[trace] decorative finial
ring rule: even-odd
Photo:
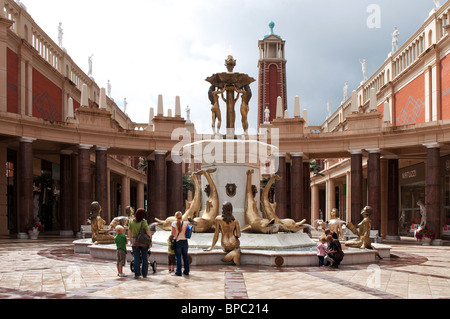
[[[225,65],[227,68],[228,72],[233,72],[233,70],[236,65],[236,61],[233,57],[232,55],[228,55],[227,59],[225,61]]]
[[[269,27],[271,31],[270,32],[271,35],[274,34],[274,31],[273,31],[275,24],[272,20],[269,24]]]

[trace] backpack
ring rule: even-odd
[[[193,226],[189,224],[188,224],[186,228],[185,237],[188,239],[190,239],[192,235],[193,230]]]

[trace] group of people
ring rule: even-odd
[[[136,211],[133,219],[128,222],[128,239],[125,234],[125,230],[123,226],[119,225],[115,227],[116,235],[114,239],[117,249],[117,266],[118,276],[122,277],[127,276],[122,272],[126,262],[127,248],[127,244],[131,245],[134,263],[134,277],[137,279],[141,277],[146,278],[148,274],[148,250],[152,247],[152,243],[148,244],[139,243],[136,239],[141,229],[145,231],[150,238],[152,236],[147,222],[145,219],[146,211],[141,208]],[[176,269],[173,275],[182,276],[182,264],[184,264],[183,275],[189,275],[188,241],[185,235],[188,224],[182,220],[182,213],[178,211],[175,215],[175,220],[172,224],[172,231],[169,240],[176,239],[177,244],[175,250],[171,250],[170,241],[168,247],[169,257],[169,272],[173,272],[176,264]]]
[[[325,266],[329,266],[332,268],[338,268],[344,257],[344,253],[341,245],[338,239],[337,234],[329,229],[326,229],[324,235],[320,237],[320,239],[317,248],[317,254],[319,261],[319,267]]]

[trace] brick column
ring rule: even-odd
[[[28,238],[27,231],[27,225],[31,224],[34,220],[34,216],[33,211],[34,211],[33,196],[33,157],[32,142],[36,139],[23,137],[20,139],[18,163],[18,193],[19,197],[18,208],[18,238]]]
[[[291,173],[290,185],[291,191],[290,190],[291,210],[291,218],[297,221],[303,220],[304,211],[303,210],[303,194],[304,196],[303,187],[303,152],[297,152],[295,153],[291,153],[292,162]]]
[[[380,166],[380,149],[366,149],[369,153],[368,167],[367,171],[367,181],[368,201],[368,205],[372,207],[373,211],[372,220],[372,229],[381,232],[381,171]]]
[[[183,211],[183,184],[182,167],[182,163],[176,163],[172,161],[168,161],[167,164],[167,216],[172,216],[178,211]]]
[[[439,143],[431,143],[423,145],[427,147],[426,177],[425,198],[426,203],[427,221],[426,227],[431,229],[435,234],[437,239],[441,239],[441,203],[440,198],[441,194],[440,171],[440,147]]]
[[[387,218],[388,222],[387,229],[387,239],[400,239],[398,230],[399,228],[399,159],[388,159],[388,172],[387,201],[388,209]]]
[[[301,218],[302,220],[305,219],[311,224],[314,219],[311,219],[311,196],[312,198],[310,171],[310,161],[308,160],[304,160],[303,165],[303,214]]]
[[[72,225],[73,203],[72,196],[73,192],[72,185],[72,176],[71,157],[72,151],[61,151],[60,156],[60,201],[59,205],[60,209],[60,236],[73,236]]]
[[[9,235],[8,222],[8,213],[7,192],[7,171],[6,167],[7,159],[7,145],[0,143],[0,235]]]
[[[167,209],[166,194],[167,190],[166,169],[166,151],[159,151],[155,151],[154,188],[154,217],[161,219],[165,219],[167,216]],[[153,219],[148,222],[153,222]]]
[[[93,145],[88,145],[80,144],[78,150],[78,222],[77,229],[80,230],[80,225],[86,225],[86,223],[90,213],[90,206],[93,201],[92,196],[92,188],[90,163],[90,150]]]
[[[108,194],[108,180],[107,157],[107,151],[108,147],[96,146],[96,161],[95,196],[95,200],[98,201],[102,208],[102,212],[103,218],[110,217],[109,209]]]
[[[361,216],[360,214],[363,207],[363,182],[362,159],[362,150],[350,150],[351,158],[351,222],[356,226],[361,220]]]
[[[286,162],[285,153],[278,153],[278,170],[277,174],[281,177],[281,180],[275,182],[275,190],[276,212],[277,216],[282,219],[287,217],[287,190],[286,167]]]

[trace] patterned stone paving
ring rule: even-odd
[[[401,241],[390,243],[392,247],[392,256],[368,265],[341,266],[340,270],[315,267],[298,267],[286,268],[250,266],[240,267],[226,265],[197,267],[193,266],[189,276],[175,277],[170,275],[165,265],[158,265],[158,273],[149,275],[146,279],[135,280],[128,267],[125,267],[127,278],[118,278],[114,261],[94,259],[87,255],[75,254],[73,250],[72,238],[68,239],[45,237],[36,241],[15,239],[2,237],[0,241],[0,299],[167,299],[190,300],[210,300],[249,299],[253,300],[286,299],[450,299],[450,246],[422,246],[415,243]]]

